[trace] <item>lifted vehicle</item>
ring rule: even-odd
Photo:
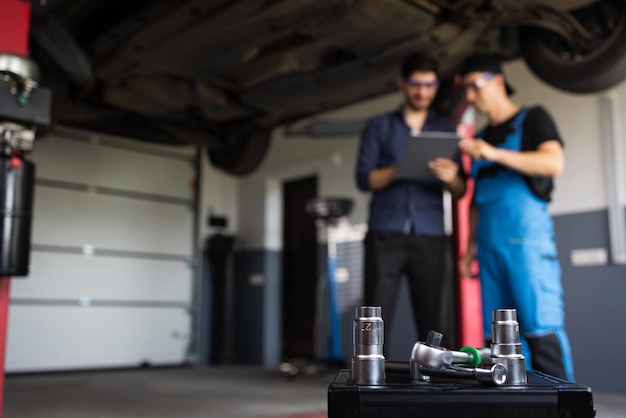
[[[446,77],[453,75],[468,56],[480,52],[499,53],[506,59],[522,57],[539,78],[565,92],[588,93],[610,88],[626,78],[626,2],[622,0],[187,0],[183,1],[159,0],[49,0],[32,3],[31,56],[41,69],[41,85],[53,88],[53,123],[152,141],[203,144],[213,165],[236,176],[251,173],[262,160],[268,148],[272,127],[394,91],[398,65],[403,56],[412,51],[425,51],[437,59]]]

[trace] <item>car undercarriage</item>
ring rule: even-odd
[[[598,92],[618,84],[626,75],[626,15],[623,0],[306,0],[116,1],[92,0],[88,1],[51,0],[32,3],[31,36],[31,58],[40,66],[41,84],[53,90],[53,123],[161,143],[203,145],[213,165],[236,176],[251,173],[263,159],[274,127],[394,91],[398,65],[403,56],[412,51],[423,51],[437,59],[444,77],[451,77],[471,53],[498,53],[505,59],[523,58],[538,77],[561,90],[576,93]]]

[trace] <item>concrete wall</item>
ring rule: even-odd
[[[205,152],[201,162],[201,167],[202,175],[198,185],[200,189],[200,225],[198,226],[200,233],[199,235],[202,240],[208,235],[216,231],[208,225],[208,218],[211,213],[218,216],[228,216],[228,226],[225,232],[230,233],[239,229],[238,206],[238,188],[239,182],[237,178],[228,175],[212,167]]]

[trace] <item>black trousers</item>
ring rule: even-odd
[[[416,325],[418,341],[424,342],[430,329],[443,333],[442,347],[457,349],[456,287],[453,273],[452,242],[451,238],[408,235],[393,233],[368,232],[365,239],[364,290],[364,306],[380,306],[385,324],[385,340],[389,341],[388,336],[393,322],[400,283],[403,277],[407,276],[414,321]]]

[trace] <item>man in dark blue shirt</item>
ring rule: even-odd
[[[453,199],[465,194],[465,176],[460,167],[460,156],[455,160],[439,158],[430,162],[429,166],[434,175],[432,179],[424,180],[396,179],[398,164],[411,137],[425,131],[455,131],[454,124],[437,116],[430,106],[436,94],[439,83],[436,63],[430,57],[414,53],[403,60],[398,86],[405,96],[401,108],[393,112],[373,117],[367,123],[362,134],[356,170],[357,184],[360,190],[373,192],[369,209],[368,231],[365,241],[365,267],[364,304],[368,306],[381,306],[385,319],[387,336],[393,320],[399,284],[404,275],[408,276],[413,313],[419,341],[425,341],[428,331],[435,330],[443,333],[446,346],[454,346],[456,342],[454,282],[452,263],[451,240],[444,229],[444,191],[449,191]]]

